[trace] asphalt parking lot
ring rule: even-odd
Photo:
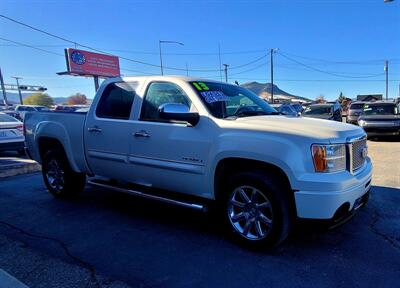
[[[220,232],[213,218],[206,214],[90,187],[76,200],[55,200],[46,190],[38,173],[0,179],[0,267],[31,287],[135,287],[398,287],[400,280],[400,164],[400,142],[382,140],[368,142],[370,154],[374,164],[374,176],[370,202],[350,222],[333,230],[322,231],[300,226],[288,241],[272,252],[257,252],[245,250],[228,241]],[[79,281],[71,280],[81,274]],[[58,283],[50,286],[43,283]]]

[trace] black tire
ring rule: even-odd
[[[26,153],[24,149],[21,149],[17,151],[20,157],[21,156],[26,156]]]
[[[269,174],[265,171],[256,171],[251,171],[238,173],[229,178],[219,206],[223,215],[221,215],[229,237],[240,244],[252,249],[269,249],[275,247],[285,240],[289,234],[291,230],[293,219],[293,208],[292,201],[289,196],[290,188],[278,175]],[[252,231],[259,236],[258,231],[262,230],[262,224],[257,223],[261,214],[268,214],[273,223],[269,226],[263,222],[265,235],[259,239],[250,239],[248,233],[246,237],[238,230],[237,226],[240,226],[240,223],[234,224],[232,221],[232,211],[231,199],[235,192],[240,187],[247,187],[245,190],[249,187],[253,187],[262,194],[257,198],[267,199],[270,204],[269,211],[261,211],[259,215],[246,217],[244,222],[253,217],[253,228],[250,228],[250,232]],[[251,213],[251,208],[247,213]],[[257,224],[260,228],[257,230]]]
[[[60,198],[70,198],[75,196],[83,190],[86,184],[86,175],[82,173],[77,173],[72,170],[70,166],[67,158],[63,150],[59,149],[55,149],[47,152],[43,158],[42,165],[42,173],[45,184],[50,193],[55,197]],[[56,182],[54,182],[53,178],[57,178]],[[53,168],[56,164],[58,168]],[[55,177],[49,176],[57,174]]]

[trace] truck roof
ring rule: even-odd
[[[209,79],[198,77],[191,77],[179,75],[170,75],[162,76],[164,75],[160,75],[156,76],[128,76],[111,78],[107,79],[111,82],[121,80],[126,81],[138,81],[151,80],[149,81],[155,80],[153,81],[159,80],[168,81],[179,80],[187,82],[194,81],[204,81],[217,83],[221,83],[222,81],[211,80]],[[235,85],[233,84],[227,83],[223,82],[224,84]]]

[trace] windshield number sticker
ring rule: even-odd
[[[209,89],[209,87],[203,82],[192,82],[194,86],[195,86],[198,91],[208,91]]]
[[[221,91],[205,91],[200,93],[207,103],[212,103],[222,101],[226,101],[228,100],[228,96],[227,96]]]

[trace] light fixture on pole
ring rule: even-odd
[[[21,77],[16,76],[12,76],[10,77],[16,79],[17,87],[19,95],[20,103],[22,106],[23,102],[21,91],[19,84],[19,79],[24,79]]]
[[[160,61],[161,75],[164,75],[163,68],[162,51],[161,44],[164,43],[177,44],[183,46],[184,46],[184,43],[182,43],[177,41],[165,40],[159,40],[159,47]]]

